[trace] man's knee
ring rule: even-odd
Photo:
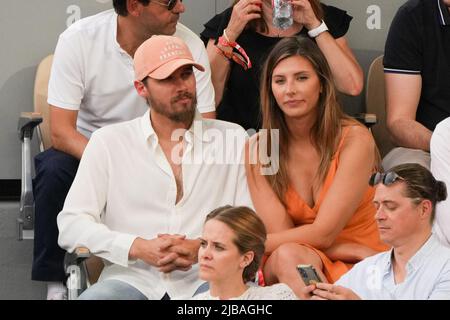
[[[103,286],[98,283],[99,284],[95,284],[84,291],[77,299],[80,300],[111,300],[112,293],[110,289],[108,287],[104,286]]]
[[[89,288],[81,294],[78,298],[78,300],[147,300],[147,297],[134,287],[122,281],[116,280],[111,279],[98,282]]]
[[[76,171],[78,166],[79,160],[72,156],[66,153],[51,148],[43,152],[42,152],[35,157],[35,164],[37,173],[42,173],[46,175],[58,174],[62,172],[71,171]]]
[[[35,188],[39,188],[43,187],[48,188],[58,188],[68,189],[70,186],[78,168],[79,161],[72,156],[63,152],[55,150],[51,148],[37,155],[35,159],[35,169],[36,173],[35,182]]]

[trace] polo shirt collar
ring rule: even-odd
[[[118,24],[118,14],[114,13],[112,16],[110,23],[110,27],[113,32],[111,33],[112,39],[112,43],[115,49],[120,50],[121,50],[121,48],[117,40]]]
[[[438,16],[440,24],[440,25],[445,26],[450,26],[450,13],[447,6],[444,4],[442,0],[434,0],[437,1],[438,11]]]
[[[112,16],[110,23],[110,27],[113,32],[111,33],[112,39],[113,49],[118,51],[120,54],[125,55],[131,58],[127,52],[121,47],[117,40],[118,18],[119,18],[118,14],[114,12],[114,13]]]

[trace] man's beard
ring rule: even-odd
[[[155,101],[150,97],[147,99],[147,103],[152,107],[153,111],[173,121],[178,123],[182,123],[189,127],[192,123],[195,116],[195,112],[197,103],[196,95],[188,92],[184,92],[171,99],[169,108],[167,105],[161,104]],[[180,100],[185,98],[191,99],[191,104],[179,111],[174,110],[176,109],[175,104]]]

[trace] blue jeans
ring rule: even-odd
[[[138,290],[134,287],[122,281],[111,279],[98,282],[89,288],[81,294],[78,298],[78,300],[148,300],[148,298]],[[209,290],[209,286],[206,282],[201,285],[194,294],[194,296],[205,291]],[[166,300],[171,298],[166,293],[162,299],[162,300]]]
[[[75,158],[63,152],[51,148],[35,156],[35,168],[36,174],[33,184],[33,190],[35,201],[35,229],[32,274],[32,280],[41,281],[64,281],[65,275],[63,264],[65,251],[59,247],[57,242],[59,233],[57,226],[57,215],[62,210],[65,199],[77,171],[79,161]]]
[[[78,300],[149,300],[146,296],[134,287],[122,281],[116,280],[111,279],[98,282],[83,292],[78,298]]]

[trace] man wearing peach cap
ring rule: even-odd
[[[178,38],[169,36],[153,36],[138,48],[134,57],[135,80],[134,85],[138,93],[151,107],[143,117],[130,121],[105,127],[94,132],[86,148],[77,173],[62,210],[58,216],[59,245],[70,252],[80,246],[87,247],[91,252],[104,260],[105,266],[98,283],[91,287],[81,295],[79,299],[181,299],[191,297],[202,283],[198,277],[197,256],[202,225],[207,213],[224,204],[253,206],[248,192],[243,161],[244,146],[247,136],[244,130],[238,125],[217,120],[203,119],[196,109],[196,85],[193,69],[204,71],[203,65],[195,63],[186,44]]]
[[[35,162],[36,176],[33,188],[35,199],[36,217],[32,276],[33,280],[46,281],[48,285],[47,299],[62,299],[66,290],[62,283],[65,278],[63,263],[65,251],[57,245],[58,231],[56,224],[56,216],[63,206],[64,200],[76,173],[79,162],[92,132],[106,125],[127,121],[143,115],[147,109],[146,102],[137,95],[133,85],[133,57],[136,50],[144,41],[154,35],[174,35],[184,40],[190,49],[195,61],[205,66],[205,73],[195,70],[198,96],[197,108],[204,117],[215,117],[214,89],[212,85],[208,57],[203,43],[195,33],[179,22],[179,17],[185,12],[186,7],[182,0],[112,0],[113,8],[79,20],[64,31],[59,37],[54,56],[49,84],[48,101],[50,108],[52,147],[36,156]]]

